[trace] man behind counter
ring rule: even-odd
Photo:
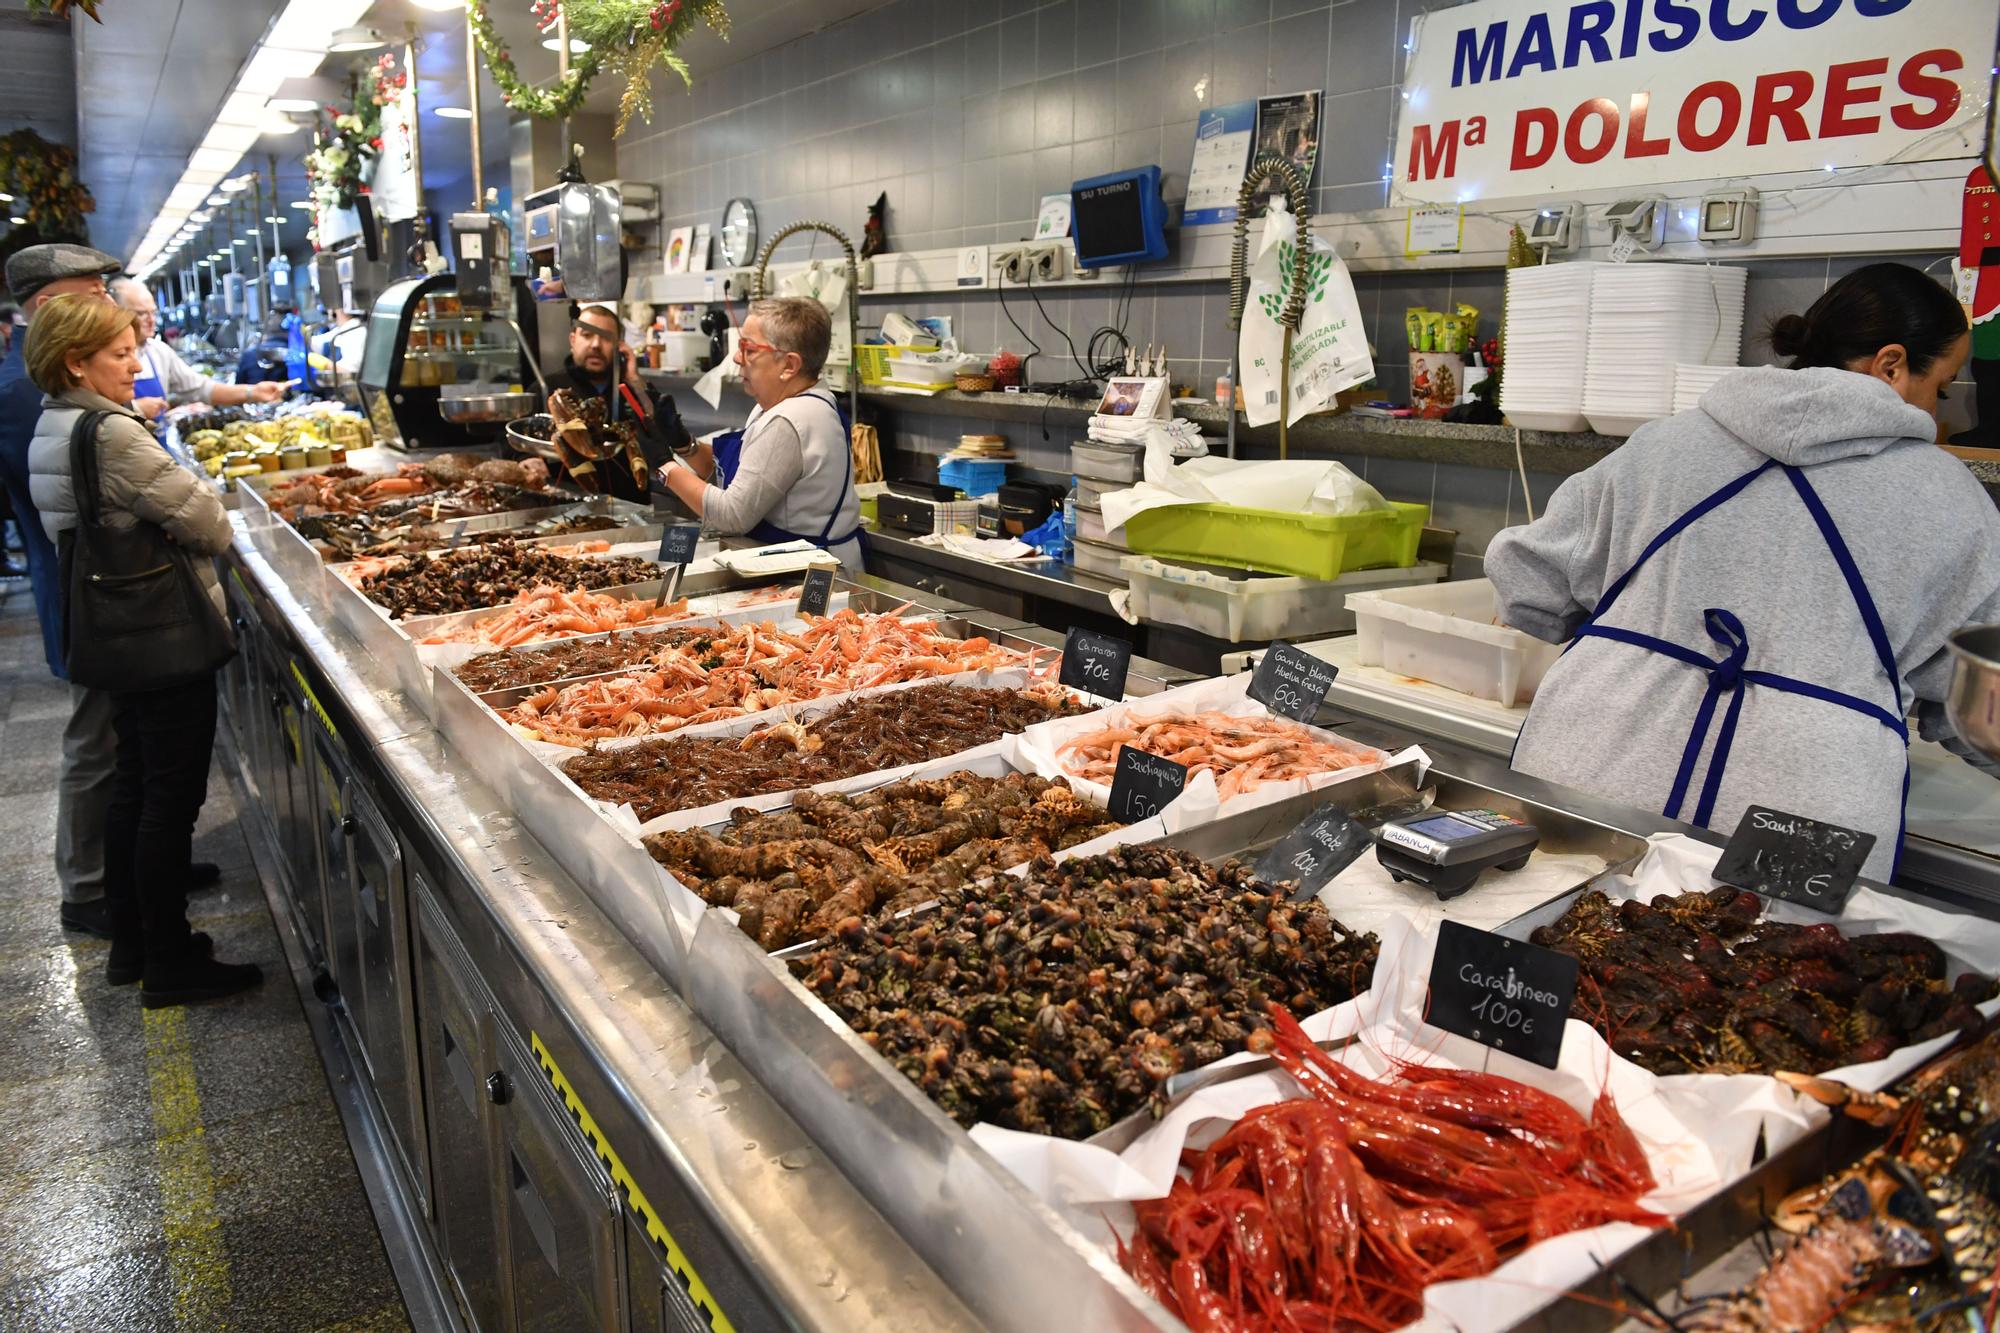
[[[568,354],[561,376],[551,377],[553,389],[567,389],[579,405],[592,398],[603,400],[607,422],[629,421],[633,416],[631,405],[619,390],[622,384],[645,409],[634,447],[628,446],[621,454],[601,460],[595,470],[607,494],[642,503],[650,502],[650,477],[680,448],[687,448],[691,439],[670,395],[660,395],[645,386],[638,372],[636,353],[623,341],[621,318],[609,303],[580,306],[572,319]]]

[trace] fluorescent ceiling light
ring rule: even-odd
[[[200,173],[205,172],[211,173],[211,183],[217,181],[239,162],[248,149],[248,145],[231,149],[204,144],[191,155],[189,171],[193,179],[200,179]],[[253,130],[251,142],[257,137]]]
[[[372,6],[373,0],[290,0],[265,37],[266,44],[299,50],[324,51],[328,49],[331,37],[342,29],[360,22]]]
[[[190,210],[199,206],[206,200],[207,189],[184,181],[175,186],[167,195],[166,207]]]
[[[314,100],[306,98],[279,98],[271,98],[266,104],[269,110],[284,113],[297,113],[302,114],[317,113],[321,104]]]
[[[259,127],[262,134],[266,136],[286,136],[298,132],[302,127],[299,123],[282,114],[274,113],[263,121]]]
[[[9,193],[0,192],[0,203],[10,203],[14,201],[14,196]]]
[[[444,12],[464,9],[466,0],[411,0],[419,8],[436,12]]]
[[[434,114],[443,118],[464,120],[470,118],[472,113],[469,108],[454,106],[441,106],[432,108]]]
[[[332,34],[325,48],[329,53],[349,53],[377,50],[387,46],[387,40],[379,30],[365,25],[358,25],[340,29]]]
[[[265,95],[254,92],[240,91],[229,94],[216,116],[216,122],[226,124],[255,124],[264,115]]]
[[[239,238],[234,240],[233,244],[239,246],[246,246],[250,245],[250,241],[247,239]]]
[[[298,210],[311,210],[315,208],[315,204],[311,201],[307,200],[293,201],[288,205],[293,209]]]
[[[260,134],[258,126],[212,125],[203,138],[201,147],[212,148],[235,153],[238,159],[253,146]],[[223,168],[226,175],[236,164],[232,162]]]
[[[253,53],[237,80],[236,89],[269,97],[275,95],[287,80],[311,76],[317,71],[324,58],[319,49],[293,49],[282,44],[267,42]]]
[[[581,54],[590,51],[589,44],[573,36],[570,40],[570,54]],[[560,37],[552,36],[542,41],[541,45],[545,49],[555,52],[560,52]]]

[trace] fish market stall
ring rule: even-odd
[[[1575,1327],[1612,1323],[1631,1303],[1618,1280],[1653,1296],[1762,1227],[1752,1200],[1806,1186],[1879,1135],[1830,1101],[1892,1089],[1995,1007],[2000,929],[1884,886],[1862,885],[1835,917],[1714,887],[1710,836],[1514,773],[1476,742],[1498,719],[1466,721],[1459,741],[1363,705],[1359,667],[1299,719],[1274,716],[1242,676],[1200,680],[1137,658],[1115,700],[1064,684],[1061,636],[868,577],[838,578],[822,604],[780,556],[701,550],[667,603],[657,533],[578,499],[446,514],[478,479],[414,466],[248,484],[224,580],[244,649],[223,675],[234,770],[298,975],[330,998],[387,1171],[389,1211],[471,1327],[1176,1329],[1277,1297],[1370,1326]],[[1433,962],[1458,928],[1489,944],[1574,958],[1583,979],[1543,1061],[1430,1025]],[[1531,828],[1445,892],[1385,854],[1387,832],[1471,813],[1486,837]],[[1185,780],[1155,808],[1121,806],[1129,751]],[[1670,965],[1646,949],[1682,928],[1713,939]],[[1339,864],[1317,859],[1312,830],[1343,839]],[[1350,1222],[1286,1211],[1348,1200]],[[1764,994],[1772,958],[1793,991]],[[1633,989],[1682,997],[1645,1009]]]

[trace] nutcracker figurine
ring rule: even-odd
[[[1964,190],[1959,265],[1962,271],[1960,295],[1963,301],[1970,292],[1967,310],[1972,330],[1972,352],[1969,364],[1976,390],[1974,426],[1951,437],[1952,444],[1985,447],[2000,447],[2000,206],[1993,180],[1983,163],[1969,173]]]

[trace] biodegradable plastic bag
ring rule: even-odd
[[[1339,392],[1367,381],[1375,375],[1366,330],[1351,276],[1335,250],[1315,234],[1307,273],[1308,295],[1291,350],[1288,425],[1333,404]],[[1264,223],[1259,251],[1252,266],[1242,325],[1240,351],[1246,420],[1254,427],[1278,420],[1284,331],[1279,319],[1294,262],[1296,225],[1281,200],[1274,202]]]

